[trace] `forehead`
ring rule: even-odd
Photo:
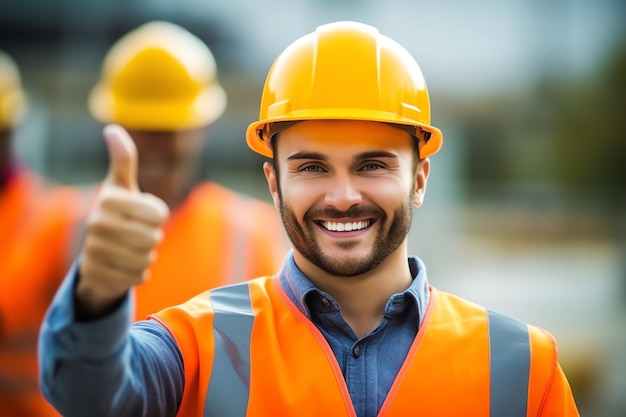
[[[281,132],[277,148],[280,160],[295,152],[317,152],[325,154],[361,152],[368,150],[383,150],[396,153],[407,151],[412,152],[414,138],[406,132],[384,123],[366,121],[344,120],[315,120],[299,122]]]

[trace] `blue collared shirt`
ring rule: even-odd
[[[343,318],[339,304],[328,294],[318,289],[298,269],[292,257],[288,257],[280,274],[281,284],[289,297],[304,315],[310,318],[325,337],[333,351],[341,369],[356,412],[359,417],[368,417],[377,415],[416,335],[427,307],[430,293],[428,287],[424,264],[418,258],[412,257],[408,259],[410,270],[414,279],[410,287],[402,293],[395,294],[387,301],[381,321],[374,331],[359,339]]]
[[[130,296],[109,316],[90,322],[75,322],[73,290],[78,276],[74,267],[59,290],[49,310],[41,330],[39,346],[42,388],[47,398],[66,416],[124,416],[175,416],[184,388],[184,372],[181,354],[169,332],[156,321],[142,321],[128,328],[132,315],[132,304]],[[387,303],[380,323],[371,333],[359,339],[342,317],[339,305],[331,296],[316,288],[298,269],[290,252],[279,274],[281,285],[295,305],[316,324],[331,346],[343,374],[358,417],[377,415],[415,337],[426,310],[430,294],[424,265],[417,257],[407,259],[414,281],[408,289],[391,297]]]

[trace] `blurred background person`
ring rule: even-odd
[[[286,239],[280,233],[280,217],[270,204],[233,191],[201,176],[201,152],[209,133],[209,126],[224,112],[227,97],[217,78],[216,64],[211,51],[200,39],[182,27],[166,21],[153,21],[144,24],[126,34],[113,45],[104,59],[100,81],[93,89],[89,98],[89,108],[93,116],[102,123],[114,123],[124,126],[129,132],[138,149],[138,183],[140,190],[157,196],[169,206],[171,215],[164,228],[165,237],[157,249],[157,258],[150,268],[148,281],[135,289],[135,316],[140,319],[165,307],[183,302],[197,293],[210,288],[277,272],[287,251]]]
[[[15,154],[13,145],[14,133],[26,113],[27,97],[22,85],[20,72],[14,60],[6,52],[0,51],[0,416],[40,417],[58,415],[39,392],[36,347],[40,323],[57,287],[71,264],[71,255],[68,249],[80,206],[78,193],[74,190],[48,181],[30,168]]]

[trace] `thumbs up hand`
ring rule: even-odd
[[[169,215],[169,209],[164,202],[151,194],[141,193],[137,184],[137,171],[138,159],[136,147],[126,130],[117,125],[107,125],[104,129],[104,137],[107,145],[110,161],[108,175],[101,188],[98,200],[87,220],[86,232],[81,253],[79,272],[80,277],[76,290],[76,296],[79,309],[84,316],[94,317],[102,315],[111,310],[132,286],[142,283],[146,278],[146,270],[154,259],[154,249],[161,239],[163,233],[161,227]]]

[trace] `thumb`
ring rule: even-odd
[[[137,182],[137,164],[138,159],[136,146],[128,133],[122,126],[114,124],[109,124],[104,127],[103,134],[107,146],[109,158],[109,169],[106,182],[132,191],[139,189]]]

